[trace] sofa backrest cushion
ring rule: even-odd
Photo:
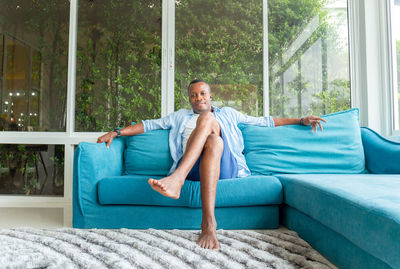
[[[388,139],[384,137],[372,130],[362,126],[361,131],[363,144],[364,148],[366,163],[366,167],[369,172],[376,174],[400,174],[400,141],[392,138]]]
[[[322,116],[328,123],[322,123],[324,131],[311,132],[311,126],[291,125],[270,128],[246,125],[238,125],[243,134],[245,147],[244,152],[248,166],[253,174],[294,173],[365,173],[365,161],[360,129],[359,124],[359,109],[352,109]]]
[[[168,173],[173,163],[169,147],[169,130],[155,130],[152,131],[133,136],[128,137],[124,154],[124,164],[125,174],[130,174],[156,176],[166,176]]]

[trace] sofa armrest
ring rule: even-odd
[[[366,127],[361,127],[362,140],[363,144],[365,157],[366,161],[366,167],[369,172],[376,174],[400,174],[400,142],[396,142],[385,138],[374,131]]]
[[[123,156],[125,145],[125,138],[115,138],[108,149],[105,143],[93,143],[83,142],[79,143],[75,151],[74,157],[73,180],[73,196],[74,210],[79,210],[79,212],[83,217],[85,205],[89,205],[98,204],[97,189],[97,185],[98,181],[105,177],[121,175],[123,172]]]

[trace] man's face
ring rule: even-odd
[[[192,84],[189,90],[189,100],[194,112],[199,114],[206,111],[211,111],[211,97],[210,88],[208,84],[203,82],[197,82],[199,83]]]

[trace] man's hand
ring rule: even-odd
[[[306,125],[312,125],[312,127],[311,131],[317,132],[318,124],[322,132],[323,128],[320,122],[320,121],[327,122],[324,119],[316,116],[308,116],[303,119],[303,124]]]
[[[110,145],[113,140],[117,135],[118,134],[114,131],[110,131],[110,132],[102,136],[97,139],[97,143],[102,143],[106,142],[107,143],[106,145],[108,149]]]

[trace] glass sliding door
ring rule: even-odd
[[[175,110],[182,108],[189,108],[187,88],[190,81],[194,79],[203,79],[209,83],[213,92],[213,104],[218,107],[225,106],[230,106],[250,115],[257,116],[262,115],[263,99],[263,5],[263,0],[226,0],[222,1],[204,0],[184,0],[175,2]]]
[[[118,126],[124,126],[145,119],[161,117],[161,1],[145,1],[133,0],[111,1],[99,1],[79,0],[78,19],[77,80],[76,86],[75,123],[76,131],[108,131]]]
[[[347,0],[316,0],[296,1],[268,0],[269,60],[270,110],[271,115],[282,117],[299,117],[303,115],[313,114],[318,115],[330,113],[350,108],[350,87],[347,10]]]

